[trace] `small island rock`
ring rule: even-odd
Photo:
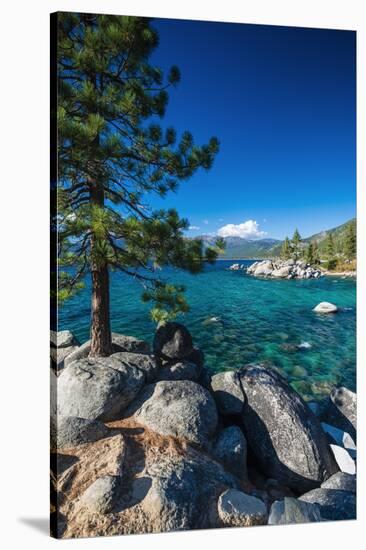
[[[314,307],[313,311],[319,313],[336,313],[338,310],[337,306],[329,302],[321,302],[315,307]]]

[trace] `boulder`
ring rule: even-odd
[[[139,354],[151,354],[151,348],[148,342],[138,339],[134,337],[112,332],[112,343],[120,349],[115,351],[121,351]]]
[[[323,422],[321,424],[323,431],[327,434],[329,439],[331,443],[334,443],[345,448],[354,459],[356,452],[356,446],[351,436],[347,433],[340,429]]]
[[[53,362],[55,366],[55,370],[58,371],[63,369],[65,365],[65,359],[70,355],[75,352],[78,348],[78,346],[76,346],[70,345],[72,346],[58,348],[54,347],[50,347],[50,355]]]
[[[218,502],[218,514],[224,526],[232,527],[241,527],[257,525],[266,525],[268,516],[266,506],[262,500],[235,489],[229,489],[220,495]]]
[[[237,371],[229,371],[225,372],[221,372],[211,377],[211,386],[216,403],[221,414],[225,416],[241,413],[245,401],[245,397],[240,383],[240,379]]]
[[[151,486],[146,496],[142,502],[142,509],[147,516],[154,522],[157,531],[173,531],[191,529],[196,525],[197,517],[199,513],[198,500],[197,473],[193,465],[187,460],[181,459],[165,465],[166,467],[162,472],[160,463],[153,466],[149,471],[151,475]]]
[[[253,272],[254,276],[269,276],[272,274],[273,270],[273,265],[271,261],[263,261],[258,264]]]
[[[110,431],[101,421],[86,419],[78,417],[62,416],[58,415],[57,417],[51,417],[51,448],[56,448],[60,449],[65,448],[71,448],[82,444],[87,443],[101,439],[110,435]]]
[[[121,352],[126,352],[147,354],[151,353],[150,345],[146,342],[130,336],[127,336],[116,333],[112,333],[112,348],[114,353]],[[65,358],[65,367],[77,360],[87,358],[90,352],[91,345],[90,339]]]
[[[357,484],[356,483],[356,476],[343,472],[338,472],[332,476],[322,483],[321,488],[326,489],[333,489],[347,491],[351,492],[356,493]]]
[[[355,393],[344,387],[340,387],[332,389],[328,402],[321,415],[321,420],[346,432],[349,433],[353,440],[356,441],[356,432],[357,424],[356,420],[357,416],[357,397]]]
[[[159,325],[154,337],[153,346],[154,353],[159,357],[166,360],[179,360],[188,358],[193,351],[192,337],[186,327],[180,323],[172,322]]]
[[[159,369],[154,356],[149,354],[136,353],[128,352],[117,352],[119,353],[114,353],[111,357],[116,359],[124,365],[136,367],[144,373],[146,378],[146,382],[149,383],[154,382],[157,376]]]
[[[157,380],[161,381],[166,380],[189,380],[196,381],[199,379],[201,372],[201,368],[197,364],[187,361],[183,360],[176,363],[170,366],[165,366],[159,369],[157,376]]]
[[[83,494],[80,500],[80,504],[87,507],[91,513],[106,514],[112,512],[121,495],[122,489],[121,482],[121,478],[117,476],[106,475],[95,480]]]
[[[216,441],[212,452],[214,457],[222,463],[224,467],[241,479],[247,479],[247,443],[244,434],[238,426],[229,426],[220,433]]]
[[[291,266],[284,266],[282,267],[281,267],[272,271],[271,276],[275,278],[287,278],[290,274],[291,270]]]
[[[51,346],[58,348],[64,348],[72,346],[78,346],[80,345],[78,341],[74,336],[71,331],[67,330],[60,331],[56,331],[50,330],[50,338]]]
[[[291,388],[283,377],[275,371],[260,365],[249,365],[239,370],[240,380],[246,399],[241,416],[247,441],[263,472],[267,476],[278,480],[281,484],[299,492],[303,492],[319,486],[324,480],[338,470],[337,466],[330,452],[326,437],[318,420],[300,396]]]
[[[153,530],[158,532],[165,531],[173,531],[199,528],[218,527],[217,509],[212,509],[222,491],[228,488],[235,488],[237,484],[232,476],[223,469],[221,465],[213,461],[207,455],[188,447],[186,453],[177,455],[165,451],[163,455],[158,456],[153,463],[148,463],[145,473],[147,478],[151,480],[151,486],[147,494],[140,504],[144,513],[149,519],[149,523],[153,525]]]
[[[320,302],[313,310],[314,312],[321,313],[336,313],[338,310],[337,306],[331,303],[327,302]]]
[[[320,508],[317,504],[301,501],[295,498],[285,497],[284,500],[274,502],[271,506],[268,523],[269,525],[292,524],[315,522],[323,521],[322,520],[320,512]]]
[[[186,380],[179,381],[162,381],[146,386],[135,403],[130,408],[126,415],[134,414],[137,422],[162,435],[170,435],[203,446],[213,437],[217,426],[218,418],[215,402],[208,391],[194,382]]]
[[[88,419],[98,419],[104,421],[115,420],[133,400],[144,384],[145,376],[143,372],[135,367],[125,365],[113,357],[95,359],[84,359],[74,362],[61,372],[57,385],[57,398],[58,414],[66,416],[75,416]]]
[[[321,488],[317,488],[301,496],[299,499],[301,501],[318,504],[320,508],[320,513],[323,520],[339,520],[356,519],[356,497],[355,493],[342,490],[327,489]]]
[[[346,473],[353,475],[356,473],[356,469],[355,462],[347,451],[347,450],[337,445],[330,444],[330,447],[337,463],[340,471]]]

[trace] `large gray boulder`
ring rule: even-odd
[[[185,326],[179,323],[173,322],[169,322],[159,326],[154,336],[153,347],[154,353],[159,357],[165,360],[179,360],[188,358],[193,351],[193,347],[192,338],[189,332]]]
[[[163,435],[170,435],[203,446],[213,437],[217,426],[218,418],[215,402],[208,391],[193,381],[181,380],[183,381],[162,381],[145,387],[139,397],[126,414],[134,413],[136,420],[150,429]]]
[[[237,371],[228,371],[226,372],[219,373],[211,377],[211,387],[216,403],[221,414],[225,416],[232,415],[237,415],[241,413],[245,401],[245,397],[240,383],[240,379]]]
[[[145,376],[143,372],[135,367],[125,365],[113,357],[95,359],[84,359],[74,362],[62,371],[58,379],[57,394],[58,414],[66,416],[75,416],[90,419],[98,419],[104,421],[115,420],[133,400],[139,392],[145,381]]]
[[[350,434],[354,441],[356,441],[357,417],[357,397],[355,393],[344,387],[337,388],[333,388],[326,406],[321,415],[321,420],[342,430]]]
[[[320,508],[320,513],[323,520],[337,520],[356,519],[356,497],[355,493],[342,490],[327,489],[321,488],[317,488],[301,496],[298,500],[306,502],[318,504]]]
[[[151,485],[145,497],[141,503],[142,510],[154,527],[154,531],[173,531],[200,528],[215,527],[219,526],[216,506],[214,506],[219,496],[225,489],[238,487],[235,479],[223,469],[221,465],[214,461],[207,455],[189,447],[183,455],[166,452],[159,455],[155,461],[147,464],[144,478],[150,480]]]
[[[112,512],[122,493],[121,476],[106,475],[95,480],[87,489],[83,494],[80,500],[80,504],[88,508],[91,513],[106,514]]]
[[[122,364],[135,367],[141,370],[145,375],[147,384],[153,382],[157,377],[158,371],[159,373],[159,368],[153,355],[147,354],[127,352],[119,352],[114,354],[110,357],[117,359]]]
[[[239,479],[247,479],[247,443],[244,434],[238,426],[229,426],[220,433],[216,441],[212,452],[214,457],[222,463],[224,467],[236,475]]]
[[[285,497],[284,500],[276,501],[271,506],[268,523],[269,525],[292,524],[315,522],[323,521],[320,512],[320,508],[317,504],[306,502],[290,497]]]
[[[80,344],[71,331],[67,330],[60,331],[56,331],[50,330],[50,338],[51,346],[58,348],[64,348],[72,346],[79,346]]]
[[[300,396],[287,384],[286,380],[275,371],[263,366],[249,365],[240,370],[240,380],[246,399],[242,413],[242,419],[248,444],[255,456],[263,472],[269,477],[276,479],[282,484],[298,492],[303,492],[319,486],[324,480],[338,470],[337,466],[329,450],[327,440],[318,420]]]
[[[112,348],[114,353],[121,352],[148,354],[152,352],[148,343],[133,337],[116,333],[112,333]],[[90,352],[91,346],[91,341],[88,340],[72,353],[65,358],[64,364],[67,366],[73,362],[80,359],[87,358]]]
[[[333,489],[346,491],[356,493],[357,484],[356,483],[356,475],[351,475],[347,473],[342,472],[338,472],[332,476],[322,483],[321,488],[326,489]]]
[[[262,500],[235,489],[229,489],[220,495],[218,502],[218,513],[221,520],[225,526],[240,527],[266,524],[268,516],[266,506]]]
[[[164,380],[185,380],[198,381],[201,374],[201,368],[195,363],[188,361],[184,360],[173,364],[173,365],[161,367],[157,374],[157,380],[161,381]]]
[[[60,449],[65,448],[71,448],[85,443],[89,443],[101,439],[110,435],[110,431],[101,421],[86,419],[78,417],[63,416],[59,415],[55,417],[51,417],[51,448],[56,448]]]

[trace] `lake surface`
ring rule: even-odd
[[[205,365],[212,373],[238,368],[250,362],[261,362],[276,367],[287,377],[294,388],[306,399],[320,399],[329,393],[333,385],[343,385],[355,391],[356,377],[356,284],[354,280],[329,277],[324,277],[318,280],[283,280],[261,279],[226,270],[234,261],[219,261],[213,266],[208,266],[203,273],[194,276],[178,270],[169,269],[162,272],[169,281],[184,284],[187,290],[186,295],[191,307],[190,313],[177,319],[186,325],[191,332],[195,344],[205,352]],[[137,282],[120,273],[111,273],[111,330],[151,341],[154,333],[155,324],[149,319],[149,304],[143,304],[140,299],[142,288]],[[70,329],[82,343],[89,338],[90,306],[90,281],[86,280],[86,288],[62,307],[59,314],[59,330]],[[316,314],[312,310],[320,301],[327,301],[337,304],[339,312],[332,315]],[[248,266],[254,261],[240,261]]]

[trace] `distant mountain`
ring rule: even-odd
[[[226,248],[224,254],[219,257],[223,259],[242,259],[246,258],[251,259],[258,259],[266,257],[271,257],[273,254],[272,250],[282,243],[281,241],[276,239],[266,238],[255,240],[251,240],[238,237],[226,237],[224,240],[226,244]],[[203,236],[197,237],[203,240],[206,246],[214,245],[216,238],[217,237],[204,235]]]
[[[226,237],[224,240],[226,244],[226,248],[224,254],[219,257],[223,259],[251,259],[274,258],[280,256],[283,241],[276,239],[267,238],[255,240],[251,240],[238,237]],[[311,242],[316,242],[320,255],[324,249],[325,240],[328,234],[332,233],[336,253],[340,249],[345,236],[346,229],[349,223],[355,223],[355,217],[341,225],[331,229],[326,230],[303,239],[303,247],[307,246]],[[202,239],[206,246],[213,245],[217,237],[208,235],[203,235],[195,238]]]

